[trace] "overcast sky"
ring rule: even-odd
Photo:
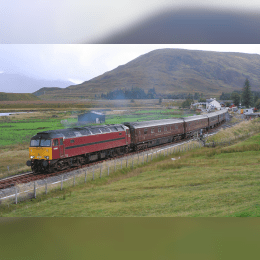
[[[237,10],[243,12],[247,10],[253,12],[260,9],[260,2],[256,0],[224,0],[226,1],[218,0],[156,0],[114,0],[110,1],[104,0],[87,1],[83,0],[46,0],[42,1],[28,0],[19,1],[15,0],[3,1],[0,2],[0,43],[75,43],[84,42],[89,43],[95,38],[103,37],[113,32],[144,19],[163,10],[177,10],[181,8],[210,8],[215,10],[219,9],[232,11]]]
[[[91,79],[128,62],[136,58],[141,55],[156,49],[171,48],[217,51],[226,52],[239,52],[260,54],[260,45],[184,45],[136,45],[132,44],[126,45],[114,45],[80,44],[58,44],[48,45],[36,44],[22,45],[2,44],[0,47],[0,77],[5,73],[14,73],[28,76],[39,79],[58,80],[69,80],[74,83],[80,83]],[[8,92],[8,86],[0,86],[0,91]]]

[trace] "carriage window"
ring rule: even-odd
[[[71,141],[70,139],[70,143],[74,143],[74,142],[73,138]]]
[[[60,139],[60,145],[63,145],[63,139]]]
[[[170,126],[170,130],[172,130],[172,126]]]
[[[158,132],[161,132],[161,127],[159,127],[158,130]]]
[[[167,131],[167,127],[164,127],[164,131]]]
[[[58,140],[56,138],[53,142],[53,146],[58,146]]]
[[[147,134],[147,129],[148,128],[144,129],[144,134]]]
[[[139,129],[139,135],[141,135],[141,131]]]
[[[178,125],[175,125],[175,129],[178,129]]]
[[[154,128],[152,128],[151,131],[151,133],[154,133]]]

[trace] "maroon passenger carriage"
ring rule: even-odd
[[[131,149],[135,150],[135,151],[144,149],[158,145],[170,142],[184,138],[184,125],[182,119],[161,119],[163,120],[158,120],[138,122],[126,122],[123,124],[130,128],[131,140]]]

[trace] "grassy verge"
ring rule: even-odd
[[[2,216],[88,216],[145,216],[164,217],[168,216],[181,217],[187,216],[191,217],[228,216],[260,216],[259,198],[260,168],[259,150],[260,146],[260,136],[259,134],[240,143],[227,147],[203,148],[183,153],[179,153],[166,157],[159,157],[152,162],[131,170],[120,170],[107,177],[88,182],[79,186],[66,188],[65,190],[53,192],[36,199],[7,207],[2,205],[0,210]],[[177,160],[172,160],[173,156]]]

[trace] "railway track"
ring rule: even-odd
[[[167,143],[153,147],[148,148],[140,151],[137,151],[129,153],[114,157],[115,158],[109,158],[97,161],[83,165],[78,166],[64,170],[56,172],[50,173],[34,174],[33,172],[29,172],[5,178],[0,180],[0,190],[3,189],[9,188],[18,184],[31,182],[34,181],[45,179],[49,177],[57,176],[68,172],[83,168],[87,168],[92,167],[100,163],[102,163],[106,161],[110,161],[116,159],[120,159],[126,157],[130,157],[137,154],[141,154],[148,151],[165,147],[173,145],[178,145],[186,142],[190,140],[191,139],[181,139],[183,140],[176,141],[172,143]],[[209,130],[207,135],[209,135],[216,134],[220,129],[224,127],[224,128],[233,126],[235,124],[229,125],[225,123],[224,124],[219,126],[219,127],[212,129]]]

